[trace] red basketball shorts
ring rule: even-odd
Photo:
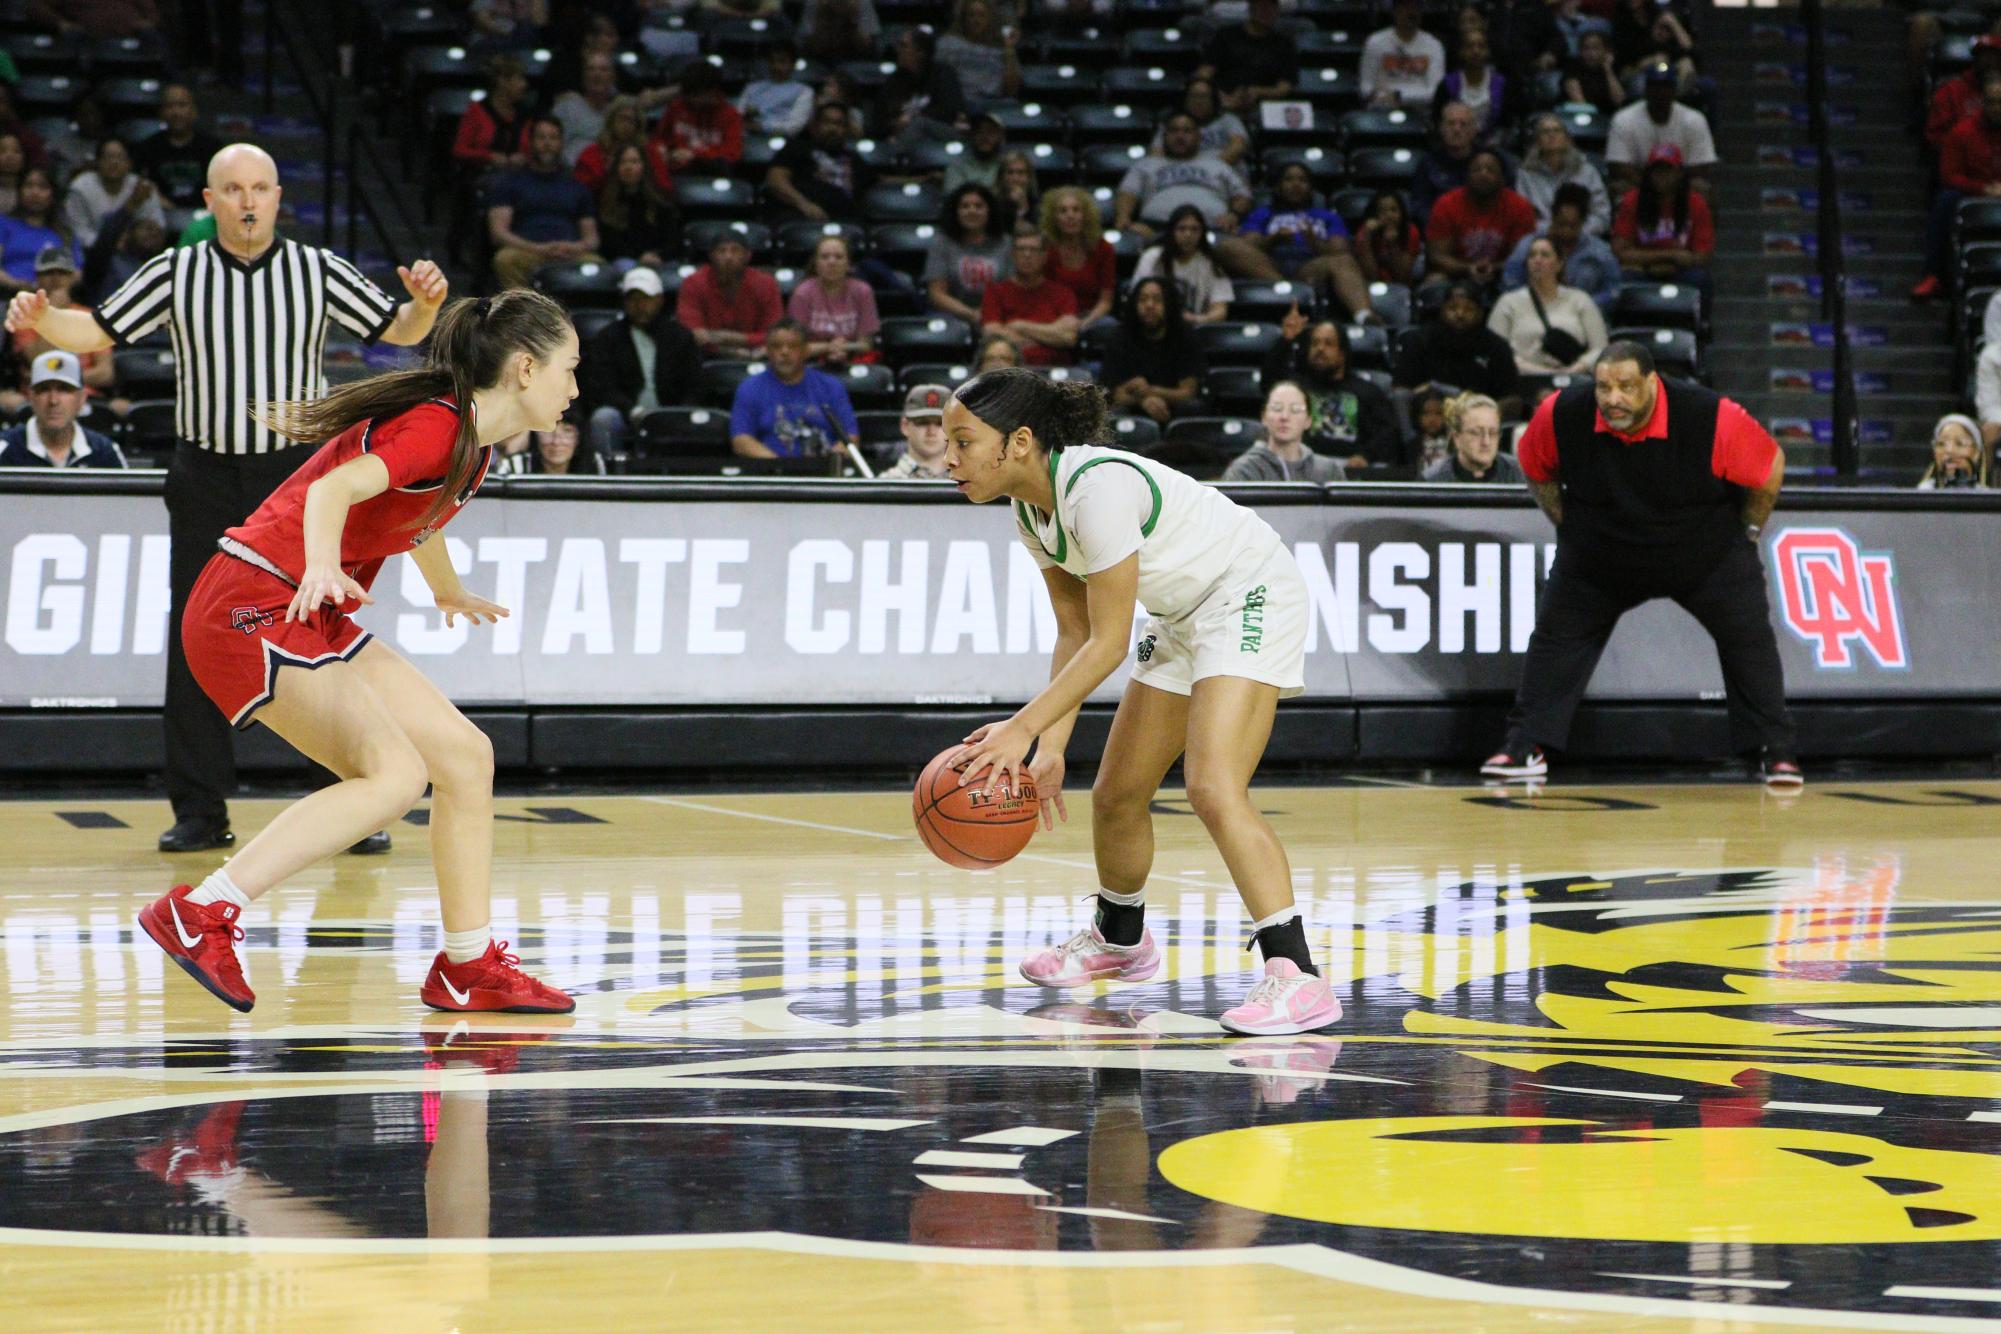
[[[237,729],[249,726],[256,711],[273,697],[280,667],[317,668],[331,661],[350,661],[371,636],[343,611],[326,604],[304,621],[286,622],[285,613],[297,591],[288,581],[236,557],[219,553],[209,561],[192,591],[182,619],[181,640],[190,671],[203,690]]]

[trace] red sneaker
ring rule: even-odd
[[[180,967],[215,996],[240,1012],[250,1012],[256,1000],[244,977],[233,943],[244,938],[244,931],[236,924],[240,910],[231,902],[202,905],[187,901],[193,887],[181,884],[142,910],[137,919],[141,927]]]
[[[238,1153],[237,1132],[246,1104],[240,1100],[216,1105],[187,1136],[171,1135],[135,1158],[135,1165],[168,1184],[181,1185],[196,1177],[213,1177],[225,1175],[236,1167]]]
[[[507,942],[493,942],[482,957],[454,966],[441,950],[419,994],[424,1003],[438,1010],[461,1012],[496,1011],[519,1013],[568,1013],[576,1007],[573,997],[531,978],[518,969],[519,957],[507,952]]]

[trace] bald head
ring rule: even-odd
[[[218,243],[228,252],[246,260],[255,259],[269,247],[275,235],[275,223],[281,195],[275,161],[265,150],[251,143],[234,143],[220,150],[210,161],[203,197],[216,222]]]

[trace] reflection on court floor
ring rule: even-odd
[[[435,1016],[415,1001],[438,931],[417,828],[388,862],[341,861],[257,905],[245,944],[260,1007],[234,1017],[134,940],[131,914],[175,869],[143,848],[144,806],[0,806],[12,872],[0,898],[9,1009],[0,1037],[0,1246],[19,1299],[67,1287],[105,1329],[145,1307],[114,1274],[150,1274],[191,1324],[253,1324],[391,1300],[423,1327],[511,1328],[547,1313],[642,1311],[653,1278],[679,1284],[691,1328],[823,1303],[817,1327],[894,1328],[930,1312],[976,1328],[1065,1316],[1177,1327],[1321,1328],[1335,1308],[1357,1328],[1716,1328],[1714,1317],[1824,1328],[1959,1328],[2001,1309],[2001,903],[1970,857],[2001,785],[1826,786],[1787,802],[1742,786],[1589,790],[1529,798],[1421,788],[1272,789],[1262,797],[1295,857],[1297,889],[1348,1017],[1326,1034],[1231,1040],[1212,1021],[1250,979],[1243,910],[1195,822],[1165,802],[1148,917],[1166,962],[1150,983],[1051,993],[1019,984],[1014,962],[1075,928],[1093,880],[1081,819],[999,871],[967,875],[932,863],[902,827],[902,797],[593,797],[504,804],[495,923],[538,972],[579,995],[574,1017]]]

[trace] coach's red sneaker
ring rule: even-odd
[[[438,1010],[461,1012],[496,1011],[519,1013],[568,1013],[576,1007],[573,997],[531,978],[518,969],[519,957],[507,952],[506,942],[492,942],[483,957],[460,964],[452,964],[443,951],[439,952],[419,995],[424,1003]]]
[[[138,914],[139,926],[186,972],[218,998],[240,1012],[250,1012],[256,999],[245,979],[233,943],[243,939],[245,933],[236,923],[241,910],[227,901],[205,906],[187,901],[193,887],[180,884]]]

